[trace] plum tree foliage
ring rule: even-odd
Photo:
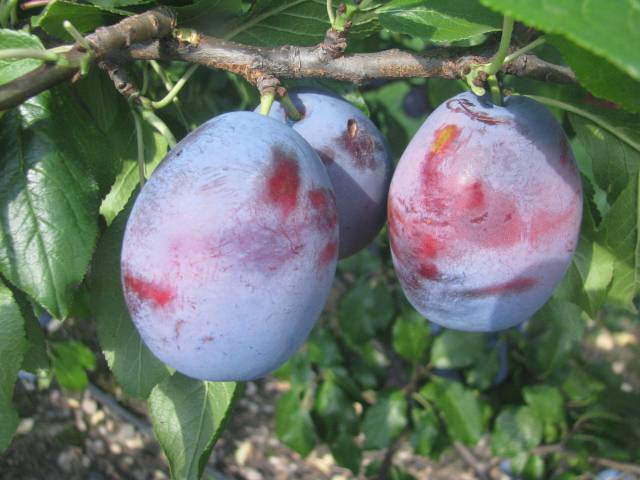
[[[343,4],[316,0],[38,1],[0,1],[0,448],[9,450],[20,416],[16,379],[32,373],[70,390],[86,388],[100,354],[125,394],[147,401],[150,418],[174,478],[199,478],[242,390],[242,382],[273,373],[291,385],[276,406],[276,432],[283,443],[304,456],[324,442],[339,465],[370,478],[412,478],[393,463],[398,444],[409,441],[415,453],[436,459],[452,449],[468,460],[482,436],[490,439],[491,454],[519,479],[574,478],[605,470],[634,476],[640,469],[640,387],[612,368],[618,348],[587,355],[601,333],[615,339],[626,330],[638,339],[640,97],[640,29],[633,28],[634,2],[511,0],[350,0]],[[37,321],[50,315],[69,326],[52,333]],[[366,451],[385,450],[384,461],[363,467]],[[480,477],[487,475],[481,462],[470,462]]]

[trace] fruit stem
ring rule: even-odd
[[[534,49],[543,44],[546,40],[544,36],[539,37],[539,38],[508,55],[504,60],[504,63],[508,63],[516,59],[520,56]]]
[[[169,105],[179,93],[186,83],[195,72],[199,66],[196,64],[192,64],[183,75],[170,90],[165,97],[158,101],[151,102],[151,107],[155,109],[161,109]]]
[[[260,114],[264,116],[268,116],[272,105],[274,101],[275,97],[275,89],[268,89],[267,93],[262,94],[260,100]]]
[[[523,95],[540,103],[555,107],[580,116],[592,122],[610,133],[631,147],[640,152],[640,143],[635,141],[623,132],[608,123],[597,116],[590,113],[584,110],[567,103],[554,99],[532,95]]]
[[[496,75],[489,75],[487,79],[490,89],[492,100],[495,105],[502,106],[502,97],[499,84]]]
[[[0,60],[9,59],[24,59],[26,58],[42,60],[48,62],[54,62],[58,60],[58,54],[45,50],[26,48],[15,48],[13,49],[4,49],[0,50]]]
[[[495,75],[501,68],[507,55],[511,40],[514,22],[513,18],[510,16],[504,16],[502,32],[500,44],[496,55],[486,71],[487,75]]]
[[[142,127],[140,118],[137,112],[132,107],[131,111],[134,119],[136,133],[137,151],[137,161],[139,174],[139,178],[141,187],[144,187],[145,181],[145,170],[144,147],[144,141]]]
[[[332,0],[326,0],[326,4],[327,12],[330,24],[333,28],[335,21],[335,15],[333,9],[333,4]]]
[[[298,121],[302,119],[302,115],[296,107],[288,93],[284,93],[279,100],[281,105],[285,110],[289,118],[294,121]]]

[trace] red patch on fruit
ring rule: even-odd
[[[355,119],[349,119],[345,130],[338,140],[339,144],[349,153],[356,168],[363,170],[367,169],[372,170],[376,169],[375,155],[383,149],[375,137],[365,130],[361,128]]]
[[[479,179],[471,179],[461,182],[459,170],[463,169],[462,160],[456,157],[457,144],[460,140],[460,130],[457,126],[449,124],[443,126],[436,130],[432,144],[422,164],[421,173],[421,207],[412,211],[406,208],[407,216],[415,222],[414,227],[406,228],[404,234],[412,243],[417,254],[423,255],[431,251],[422,249],[425,240],[437,239],[436,253],[440,254],[445,253],[446,246],[455,245],[462,239],[472,243],[494,248],[510,246],[524,239],[526,227],[519,214],[515,198],[497,191]],[[417,216],[416,211],[422,212]]]
[[[322,250],[319,257],[319,262],[320,266],[324,266],[332,262],[337,257],[338,251],[338,243],[334,240],[326,244]]]
[[[175,297],[175,293],[172,287],[155,282],[148,281],[134,275],[129,272],[125,272],[124,279],[125,289],[126,289],[132,292],[139,298],[150,302],[156,307],[166,307]]]
[[[479,298],[480,297],[513,295],[515,294],[522,293],[532,288],[537,284],[537,279],[530,277],[522,277],[510,281],[485,287],[475,289],[467,290],[462,293],[466,296]]]
[[[297,203],[300,184],[299,166],[295,155],[291,153],[285,152],[281,147],[273,147],[272,150],[273,161],[270,172],[267,176],[266,191],[266,198],[268,202],[276,206],[280,210],[283,217],[287,218],[295,208]]]
[[[337,222],[337,214],[335,197],[332,191],[326,188],[318,188],[310,190],[307,194],[311,209],[310,222],[318,231],[330,233],[335,229]]]
[[[201,338],[201,342],[204,344],[205,343],[209,343],[213,341],[214,339],[214,337],[210,335],[208,335]]]
[[[486,206],[485,195],[482,182],[478,181],[474,181],[473,183],[464,187],[463,191],[464,205],[463,203],[464,208],[469,209],[481,209]],[[482,215],[486,215],[486,213]]]
[[[418,272],[422,277],[432,280],[435,280],[439,278],[440,274],[439,270],[435,264],[431,263],[421,263]]]
[[[456,98],[450,100],[446,103],[446,107],[450,110],[457,113],[462,113],[468,117],[486,124],[490,125],[505,124],[510,122],[505,118],[495,117],[487,113],[476,110],[476,105],[469,100],[465,99]]]
[[[551,214],[546,210],[540,210],[535,213],[532,221],[530,233],[530,241],[531,245],[537,248],[543,246],[552,237],[564,237],[567,231],[573,231],[575,228],[575,220],[580,203],[579,191],[569,206],[562,212],[555,214]]]

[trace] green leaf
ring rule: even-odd
[[[233,406],[240,394],[241,388],[239,384],[230,382],[214,382],[198,381],[177,373],[154,388],[148,400],[149,411],[156,436],[168,460],[172,478],[200,480],[212,448],[223,431]]]
[[[542,423],[535,414],[530,407],[507,407],[501,411],[496,420],[491,440],[492,451],[494,455],[506,457],[513,457],[521,453],[527,452],[537,446],[542,440],[543,428]]]
[[[125,206],[139,183],[139,170],[137,158],[132,155],[132,149],[121,153],[122,162],[121,167],[109,192],[100,205],[100,213],[105,217],[107,224],[111,223],[116,216]],[[144,147],[145,173],[148,179],[166,155],[168,147],[167,140],[147,123],[143,121],[142,126]],[[133,147],[135,143],[135,137],[129,141],[129,146]]]
[[[180,28],[192,28],[204,34],[220,37],[227,29],[229,24],[236,18],[242,14],[242,3],[235,0],[196,0],[188,5],[174,8],[178,18],[178,24]]]
[[[24,48],[45,50],[39,38],[24,31],[17,31],[6,29],[0,29],[0,49],[19,48]],[[7,83],[25,74],[38,67],[43,62],[35,59],[18,59],[4,60],[0,59],[0,85]]]
[[[578,366],[574,366],[568,373],[562,384],[562,388],[570,400],[574,402],[589,403],[595,399],[599,393],[606,390],[606,385],[595,378],[589,372]]]
[[[347,468],[357,475],[360,469],[360,465],[362,461],[362,452],[360,448],[356,443],[353,437],[345,433],[341,433],[336,440],[330,443],[329,446],[333,457],[338,465]]]
[[[556,440],[556,428],[561,426],[565,423],[564,404],[564,399],[559,389],[550,385],[537,385],[523,388],[523,395],[526,402],[543,426],[545,434],[545,441],[552,442]]]
[[[23,320],[20,309],[11,292],[0,280],[0,357],[0,405],[0,452],[4,451],[9,445],[17,427],[19,420],[17,413],[12,403],[15,382],[23,359],[23,355],[27,348]]]
[[[307,352],[307,357],[310,362],[327,367],[337,365],[341,365],[344,361],[334,334],[322,325],[317,325],[312,332],[306,343]]]
[[[606,99],[621,105],[627,110],[636,113],[640,112],[640,96],[638,92],[640,88],[640,83],[614,65],[569,41],[561,37],[554,36],[551,41],[560,51],[564,59],[575,73],[580,83],[597,97]],[[598,64],[598,68],[593,67]]]
[[[106,360],[117,381],[130,397],[147,398],[154,387],[169,375],[167,367],[150,352],[143,342],[131,319],[123,296],[120,271],[120,255],[123,233],[129,213],[128,209],[119,215],[100,240],[94,259],[91,271],[90,284],[91,307],[97,326],[98,338]]]
[[[66,341],[64,342],[53,342],[50,344],[52,348],[51,362],[56,377],[60,385],[66,389],[80,391],[85,389],[88,383],[87,370],[91,371],[95,370],[96,364],[95,356],[91,350],[80,342],[72,341]]]
[[[91,129],[85,129],[65,106],[62,97],[46,92],[4,115],[0,121],[0,203],[4,212],[0,221],[0,271],[14,285],[27,293],[57,318],[64,318],[68,312],[77,286],[85,275],[92,253],[97,232],[97,187],[83,165],[85,149],[77,137],[91,133]],[[64,122],[58,117],[64,113]]]
[[[100,197],[104,197],[100,210],[109,224],[126,203],[138,183],[137,154],[137,146],[134,121],[132,116],[131,107],[125,98],[118,93],[109,77],[102,72],[94,69],[88,75],[75,85],[71,97],[67,99],[67,104],[75,109],[81,108],[86,124],[90,124],[94,129],[90,138],[94,143],[88,163],[100,187]],[[144,155],[147,175],[151,174],[154,169],[167,152],[167,141],[147,123],[143,122]]]
[[[352,403],[336,381],[335,376],[331,370],[327,370],[325,376],[326,380],[321,384],[317,392],[314,408],[314,413],[318,420],[319,433],[324,440],[330,443],[336,440],[343,432],[352,435],[357,433],[357,424],[358,420]]]
[[[323,40],[325,31],[329,28],[329,23],[326,10],[326,2],[322,0],[256,0],[247,14],[237,22],[237,26],[226,33],[225,37],[243,43],[265,46],[275,46],[291,44],[303,46],[313,45]]]
[[[87,0],[92,4],[107,10],[112,10],[117,9],[123,7],[148,4],[152,2],[152,0]]]
[[[471,366],[470,368],[465,371],[465,377],[467,382],[471,385],[481,390],[484,390],[492,386],[500,370],[500,364],[501,360],[500,355],[500,344],[498,344],[488,351],[483,353]]]
[[[407,424],[407,419],[406,415],[407,405],[403,392],[399,391],[393,391],[393,392],[382,395],[373,406],[368,409],[365,414],[362,425],[362,430],[365,435],[364,449],[381,449],[389,447],[392,441],[398,437]]]
[[[638,230],[638,183],[640,175],[635,175],[627,187],[613,204],[600,226],[598,234],[599,239],[609,250],[615,258],[614,265],[614,275],[608,296],[608,300],[623,307],[634,310],[633,301],[640,282],[638,266],[638,258],[640,254],[640,248]]]
[[[276,432],[279,439],[286,445],[304,457],[309,454],[314,447],[317,441],[317,435],[310,415],[302,401],[298,389],[292,389],[279,398],[276,405]]]
[[[555,290],[554,297],[574,303],[579,306],[593,318],[605,302],[607,295],[608,289],[613,277],[614,258],[609,251],[597,243],[581,235],[577,248],[567,272],[562,282]]]
[[[571,124],[576,132],[576,139],[583,147],[584,151],[590,158],[595,182],[607,195],[608,203],[613,203],[637,173],[640,167],[640,152],[632,148],[601,127],[577,115],[569,114]],[[640,127],[640,117],[625,115],[618,121],[625,121],[629,127],[635,126]],[[614,111],[609,113],[606,119],[614,118]],[[632,119],[636,122],[634,126]]]
[[[414,311],[404,314],[396,319],[393,329],[393,348],[399,355],[408,360],[414,362],[419,362],[425,355],[431,339],[428,324],[424,317]]]
[[[502,25],[501,16],[482,6],[475,0],[454,1],[444,0],[393,0],[377,11],[383,27],[391,31],[410,35],[438,43],[447,42],[447,43],[470,39],[482,34],[500,30]]]
[[[73,39],[63,27],[64,20],[68,20],[82,33],[93,32],[96,28],[114,23],[128,13],[115,10],[102,8],[92,5],[81,4],[65,0],[57,0],[48,4],[43,11],[39,15],[31,17],[31,23],[33,27],[40,27],[50,35],[66,41],[72,41]]]
[[[420,390],[420,394],[435,403],[440,411],[448,432],[451,438],[469,445],[475,445],[480,439],[485,429],[485,418],[482,405],[475,391],[466,388],[460,383],[436,377],[432,377],[431,381]]]
[[[640,51],[637,47],[640,43],[640,29],[637,28],[638,8],[635,1],[621,0],[611,0],[605,5],[599,2],[586,2],[582,0],[565,0],[561,2],[542,0],[480,0],[483,4],[543,31],[562,35],[576,44],[609,61],[636,79],[640,79]]]
[[[431,363],[437,368],[449,369],[466,367],[482,356],[485,348],[485,337],[483,333],[464,332],[455,330],[445,329],[444,332],[435,339],[431,351]]]
[[[433,455],[439,453],[438,448],[441,441],[442,433],[442,427],[438,418],[433,410],[423,410],[415,408],[412,411],[413,429],[411,437],[411,443],[416,453],[420,455],[432,457]]]
[[[28,347],[25,352],[21,369],[35,374],[39,369],[47,369],[50,365],[43,328],[42,328],[33,312],[30,304],[25,309],[21,304],[21,309],[24,321],[24,324]],[[19,296],[15,297],[20,304]]]
[[[560,300],[552,299],[534,316],[528,330],[534,338],[527,342],[529,356],[536,359],[537,366],[546,374],[561,367],[566,361],[573,350],[578,344],[583,334],[585,326],[581,316],[581,309],[573,304]]]
[[[377,332],[389,325],[393,318],[394,310],[393,300],[390,291],[386,285],[379,284],[372,288],[367,281],[361,280],[341,298],[338,307],[338,318],[341,331],[352,344],[363,344]]]

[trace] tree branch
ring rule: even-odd
[[[281,79],[322,78],[346,81],[359,84],[376,79],[393,79],[417,77],[438,77],[458,80],[473,65],[490,63],[491,57],[487,54],[461,54],[451,49],[435,48],[422,53],[417,53],[395,49],[372,53],[361,53],[344,56],[328,54],[328,40],[315,47],[284,46],[273,48],[260,48],[196,34],[189,42],[181,42],[169,36],[175,27],[175,18],[168,9],[160,8],[127,18],[115,25],[101,28],[86,38],[94,49],[94,60],[120,63],[138,60],[177,60],[225,70],[242,76],[255,85],[260,77],[273,77]],[[0,111],[14,107],[33,95],[72,78],[86,52],[76,44],[73,49],[64,54],[66,67],[60,64],[45,64],[33,71],[0,87]],[[502,68],[503,73],[560,83],[575,83],[577,78],[569,68],[549,63],[531,55],[523,55]],[[342,46],[342,37],[334,40],[338,51]]]
[[[451,49],[435,48],[422,53],[411,52],[395,49],[372,53],[360,53],[330,59],[323,55],[318,47],[306,47],[286,46],[274,48],[263,48],[240,44],[209,37],[201,37],[197,45],[181,44],[172,40],[157,41],[142,45],[134,45],[130,49],[114,52],[116,59],[122,61],[159,59],[184,61],[221,69],[239,74],[254,84],[259,76],[271,75],[281,79],[314,78],[327,78],[360,84],[379,78],[390,79],[420,77],[438,77],[452,79],[462,78],[465,70],[475,64],[489,63],[492,57],[484,55],[469,55],[453,58]],[[569,68],[546,62],[532,55],[524,55],[502,68],[505,73],[561,83],[575,83],[575,76]]]

